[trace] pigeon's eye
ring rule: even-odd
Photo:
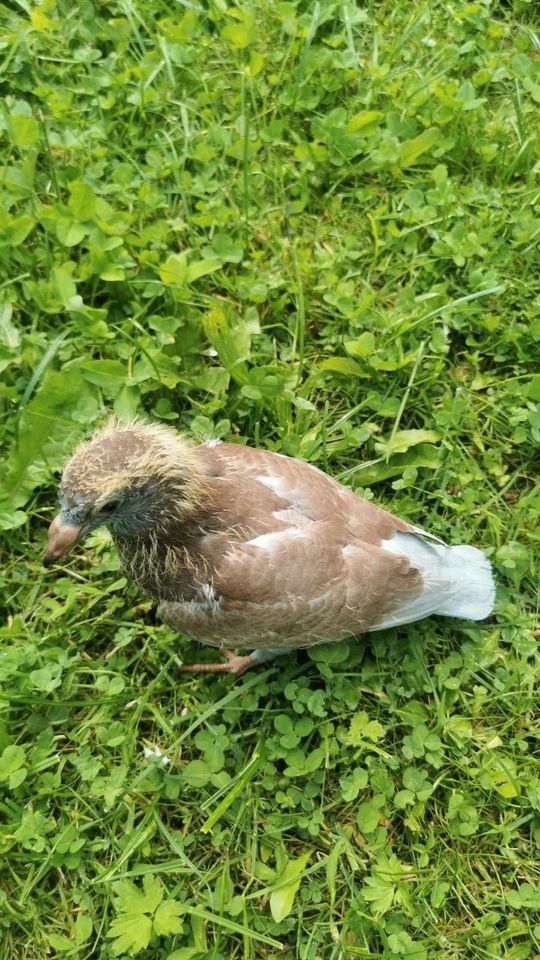
[[[100,507],[98,511],[100,515],[105,514],[105,515],[112,514],[119,506],[121,502],[121,497],[113,497],[107,501]]]

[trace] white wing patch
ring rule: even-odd
[[[272,476],[266,476],[259,475],[255,479],[273,492],[279,497],[291,501],[293,492],[286,482],[282,477]]]
[[[341,552],[344,557],[353,556],[362,553],[361,549],[353,544],[347,544],[346,546],[341,548]]]
[[[276,519],[292,526],[301,527],[308,525],[311,522],[309,518],[295,509],[283,509],[285,510],[273,511],[272,515]]]
[[[302,529],[298,527],[289,527],[287,529],[261,535],[246,542],[246,544],[270,551],[278,549],[297,537],[302,535]]]

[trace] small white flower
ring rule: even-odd
[[[168,766],[171,763],[171,759],[162,752],[159,747],[153,747],[143,746],[143,752],[145,758],[160,758],[160,764],[164,767]]]

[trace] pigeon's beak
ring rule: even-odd
[[[51,565],[68,551],[76,544],[87,529],[87,525],[71,525],[64,522],[59,514],[54,519],[50,525],[47,537],[47,545],[43,562],[46,567]]]

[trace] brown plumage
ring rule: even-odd
[[[65,552],[87,531],[105,523],[109,527],[125,570],[145,594],[160,601],[159,614],[169,625],[199,640],[224,649],[229,663],[187,667],[239,673],[276,653],[410,621],[435,613],[480,619],[491,611],[494,591],[489,562],[473,547],[450,547],[358,496],[309,464],[267,451],[229,444],[192,445],[168,427],[138,420],[127,423],[112,421],[79,448],[65,467],[60,490],[61,512],[51,525],[45,563],[50,563]],[[255,652],[242,658],[226,648],[253,647]]]

